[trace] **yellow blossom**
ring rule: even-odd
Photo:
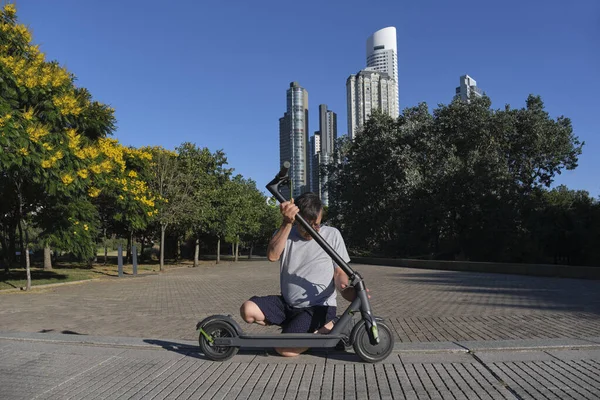
[[[148,217],[149,216],[152,216],[154,214],[152,213],[154,212],[151,211],[147,212]]]
[[[88,176],[88,170],[86,169],[82,169],[77,172],[78,176],[84,179],[86,179]]]
[[[76,130],[71,128],[67,130],[67,134],[69,141],[69,145],[68,143],[69,148],[74,149],[78,148],[80,143],[81,137],[81,136],[77,134]]]
[[[31,121],[33,118],[33,108],[29,108],[26,112],[23,113],[23,116],[26,120]]]
[[[36,125],[31,125],[26,128],[26,132],[27,132],[31,140],[36,143],[40,140],[39,139],[49,134],[49,133],[48,129],[44,126],[40,124],[34,124]]]
[[[57,96],[53,97],[53,103],[59,110],[62,115],[79,115],[83,109],[79,105],[77,100],[73,94],[69,93],[66,93],[61,96]]]
[[[42,168],[48,169],[46,168],[51,168],[53,164],[52,161],[48,160],[43,160],[41,163]]]
[[[16,13],[16,7],[15,5],[11,3],[7,3],[4,7],[4,11],[7,16],[14,16]]]
[[[132,178],[136,178],[138,176],[137,172],[132,170],[133,171],[129,171],[128,176]]]
[[[74,179],[70,174],[66,174],[62,176],[61,179],[64,184],[67,185],[71,184],[74,180]]]
[[[100,165],[101,169],[102,167],[103,172],[111,172],[113,168],[112,163],[108,160],[104,160]]]
[[[93,198],[98,197],[101,191],[100,189],[94,187],[90,187],[88,191],[88,195]]]
[[[48,143],[44,143],[46,142],[42,143],[42,146],[48,151],[49,151],[53,150],[53,147]]]
[[[84,230],[87,231],[88,229],[88,225],[86,224],[84,224]]]
[[[19,153],[24,156],[27,156],[29,153],[28,149],[24,147],[19,149]]]
[[[100,174],[102,171],[100,165],[96,164],[92,165],[89,168],[92,172],[96,174]]]
[[[25,25],[19,24],[14,27],[14,31],[24,39],[27,43],[31,42],[31,34]]]

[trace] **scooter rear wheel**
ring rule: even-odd
[[[372,344],[364,321],[360,321],[356,327],[355,325],[354,334],[353,347],[355,352],[364,362],[375,363],[383,360],[389,356],[393,350],[394,344],[394,337],[390,328],[382,322],[377,322],[377,328],[379,340],[379,344]]]
[[[211,341],[200,331],[199,338],[199,343],[202,353],[208,358],[214,361],[224,361],[233,357],[237,353],[239,349],[238,347],[223,346],[216,346],[210,342]],[[201,328],[211,339],[227,337],[237,337],[237,332],[231,325],[226,322],[216,320],[218,321],[211,321]]]

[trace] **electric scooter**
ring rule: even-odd
[[[353,347],[354,351],[363,361],[373,363],[384,360],[392,352],[394,345],[394,337],[391,329],[384,323],[382,318],[374,316],[371,309],[365,284],[361,275],[352,269],[312,227],[301,215],[297,214],[295,219],[349,277],[349,286],[354,287],[356,292],[356,298],[338,319],[330,333],[326,334],[304,333],[300,334],[294,333],[255,335],[246,334],[230,315],[215,315],[205,318],[196,325],[199,332],[199,343],[202,353],[208,358],[214,361],[224,361],[236,355],[240,347],[247,348],[334,348],[341,341],[345,347]],[[267,184],[266,189],[281,203],[286,201],[278,188],[289,184],[288,170],[291,164],[286,161],[274,179]],[[353,314],[360,313],[361,319],[354,324]]]

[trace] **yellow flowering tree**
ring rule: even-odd
[[[93,197],[93,202],[97,207],[99,214],[105,250],[105,263],[107,255],[106,241],[107,235],[112,234],[127,238],[127,258],[129,258],[134,234],[144,231],[148,224],[156,218],[161,197],[152,193],[147,182],[153,159],[153,154],[147,149],[138,149],[119,146],[113,149],[123,162],[125,167],[114,172],[109,179],[105,179],[102,184],[89,190],[89,196]],[[92,174],[100,168],[92,166]]]
[[[45,242],[88,259],[94,252],[98,224],[97,209],[89,206],[101,195],[112,197],[122,213],[114,216],[130,222],[133,227],[139,227],[155,214],[155,200],[144,181],[137,176],[136,163],[151,156],[140,151],[123,147],[117,140],[107,137],[115,128],[114,109],[94,100],[87,89],[75,87],[73,75],[55,61],[48,61],[37,45],[33,45],[31,34],[27,28],[17,22],[15,6],[7,3],[0,13],[0,185],[3,189],[3,200],[0,206],[0,232],[6,232],[2,242],[5,256],[11,256],[15,247],[15,227],[26,232],[28,224],[36,224],[42,231],[41,236]]]

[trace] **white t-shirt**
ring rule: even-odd
[[[295,225],[289,235],[280,262],[280,278],[281,292],[287,304],[295,308],[323,305],[336,306],[336,292],[333,278],[336,265],[332,259],[319,245],[314,239],[307,240],[300,235]],[[335,227],[321,226],[319,233],[323,238],[340,256],[345,262],[351,262],[343,239],[340,232]]]

